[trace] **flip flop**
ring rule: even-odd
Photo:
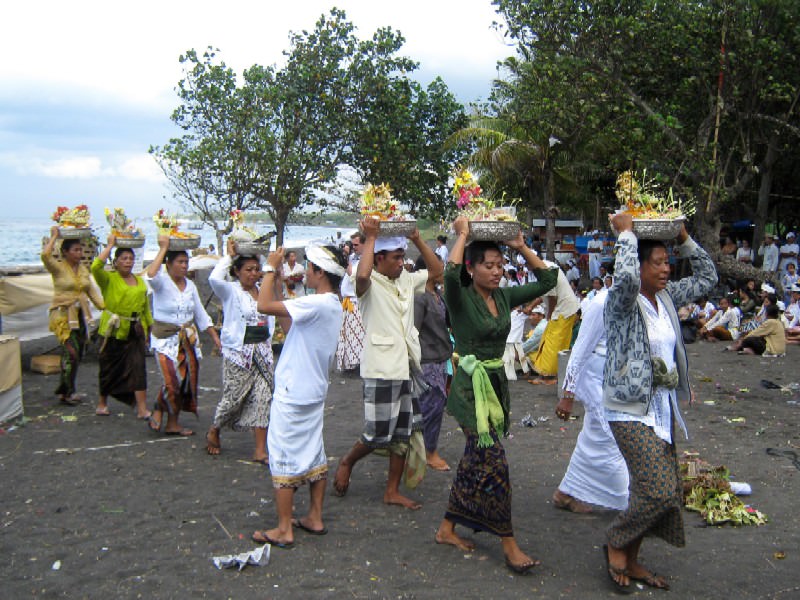
[[[169,436],[189,437],[195,435],[195,432],[189,429],[185,428],[177,431],[165,431],[164,434]]]
[[[151,416],[145,419],[148,429],[154,432],[159,433],[161,428],[161,423],[157,421]]]
[[[312,535],[322,536],[328,534],[328,530],[325,526],[321,529],[317,530],[307,526],[299,519],[293,519],[292,525]]]
[[[262,459],[251,459],[251,463],[258,464],[269,467],[269,457]]]
[[[111,415],[110,410],[107,406],[103,408],[97,408],[95,412],[96,417],[97,416],[109,416]]]
[[[633,591],[630,585],[623,585],[615,580],[613,576],[627,575],[627,570],[612,566],[610,564],[608,556],[608,545],[603,544],[601,548],[607,575],[610,582],[611,582],[613,591],[622,594],[631,594]]]
[[[634,581],[640,582],[649,587],[657,589],[662,589],[667,591],[671,588],[665,578],[657,575],[657,573],[653,572],[645,576],[641,577],[635,577],[629,574],[629,578]]]
[[[263,544],[267,543],[273,546],[284,549],[290,549],[294,547],[294,542],[281,542],[273,539],[269,537],[266,531],[257,531],[252,534],[251,538],[254,542],[258,543]]]

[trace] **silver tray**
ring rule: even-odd
[[[92,236],[92,231],[90,227],[67,227],[59,226],[59,237],[66,239],[78,239],[87,238]]]
[[[472,241],[507,241],[516,238],[520,231],[520,226],[519,222],[511,221],[470,221],[469,225],[470,229],[468,238]]]
[[[236,254],[241,256],[268,255],[270,251],[270,244],[261,244],[244,241],[235,241],[234,246],[234,250]]]
[[[381,221],[380,223],[378,237],[407,237],[412,234],[413,234],[417,227],[417,223],[416,220],[407,220],[403,221]]]
[[[117,248],[140,248],[144,246],[145,240],[143,236],[137,237],[116,237],[115,244]]]
[[[682,216],[672,219],[647,219],[635,218],[632,220],[633,228],[633,232],[638,239],[666,241],[675,239],[680,232],[686,218]],[[612,226],[612,231],[617,235],[619,234]]]
[[[168,250],[173,251],[189,250],[198,248],[201,242],[200,236],[194,236],[187,238],[178,238],[170,237],[169,241]]]

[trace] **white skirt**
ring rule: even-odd
[[[594,355],[588,360],[576,389],[576,396],[585,406],[584,422],[566,472],[558,490],[585,502],[621,511],[627,507],[629,478],[627,467],[603,414],[602,399],[602,381],[605,358],[598,355]]]
[[[324,400],[309,404],[291,404],[276,395],[272,401],[267,443],[270,469],[274,488],[295,488],[306,483],[311,483],[327,478],[328,465],[324,448],[323,433]]]

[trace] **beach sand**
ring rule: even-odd
[[[52,394],[58,377],[23,372],[26,425],[0,434],[0,466],[3,482],[0,498],[0,596],[7,598],[451,598],[609,598],[600,550],[612,512],[577,515],[554,509],[549,498],[562,477],[582,421],[561,422],[553,417],[554,389],[512,381],[513,437],[505,441],[512,478],[515,533],[522,549],[543,560],[529,577],[514,576],[504,567],[500,541],[486,534],[461,533],[478,543],[471,555],[434,543],[434,533],[445,510],[452,473],[428,472],[424,482],[408,495],[424,504],[416,513],[381,504],[388,460],[373,455],[357,465],[346,497],[326,496],[325,517],[329,535],[315,537],[298,530],[293,550],[272,548],[269,566],[218,571],[210,557],[255,549],[251,532],[274,526],[276,517],[268,468],[248,462],[252,449],[250,434],[223,431],[221,456],[206,456],[204,439],[221,387],[219,357],[206,356],[201,369],[200,419],[184,415],[180,421],[198,434],[181,440],[155,435],[124,405],[110,400],[113,417],[95,417],[97,354],[91,351],[79,373],[80,390],[89,395],[82,405],[73,408],[57,404]],[[681,550],[648,538],[640,554],[644,564],[668,576],[675,598],[791,598],[800,596],[800,518],[794,505],[800,497],[800,472],[788,458],[766,455],[767,447],[800,451],[799,394],[763,389],[761,378],[783,385],[800,380],[796,369],[800,348],[791,346],[785,359],[765,359],[720,352],[722,345],[698,343],[688,347],[697,403],[684,411],[692,440],[678,439],[678,451],[693,450],[711,463],[728,465],[734,480],[750,482],[754,494],[745,499],[770,517],[763,527],[705,527],[697,513],[685,512],[687,547]],[[333,374],[326,410],[325,437],[331,472],[359,434],[363,417],[358,377]],[[455,467],[463,450],[462,435],[447,416],[441,434],[441,454]],[[25,366],[31,355],[54,346],[52,338],[23,345]],[[147,359],[151,401],[160,382],[152,358]],[[306,487],[296,495],[296,513],[303,516],[309,500]],[[527,413],[550,418],[531,428],[519,424]],[[662,592],[643,589],[636,595],[660,597]]]

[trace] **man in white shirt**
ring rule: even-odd
[[[574,259],[569,259],[567,263],[567,267],[566,276],[569,282],[576,281],[574,282],[579,283],[581,275],[576,262]]]
[[[593,239],[588,241],[587,246],[587,250],[589,257],[589,276],[592,278],[600,276],[601,257],[604,243],[599,238],[599,231],[595,229],[592,233]]]
[[[446,265],[449,257],[449,251],[446,245],[447,237],[443,235],[439,235],[437,238],[437,247],[435,251],[436,255],[442,260],[443,265]]]
[[[356,292],[365,329],[365,342],[361,365],[361,375],[364,385],[365,426],[360,439],[341,460],[334,478],[334,494],[344,496],[349,486],[353,467],[362,458],[379,448],[389,450],[389,471],[383,502],[415,510],[421,508],[420,504],[402,495],[399,490],[409,441],[413,432],[422,430],[422,418],[411,395],[417,395],[411,374],[420,371],[421,348],[414,322],[414,294],[423,292],[428,279],[437,279],[445,267],[431,248],[421,240],[417,230],[409,237],[419,251],[428,269],[414,272],[405,271],[403,265],[407,243],[405,238],[379,238],[380,221],[367,217],[360,224],[366,237],[356,275]]]
[[[523,351],[527,356],[530,362],[534,360],[542,339],[545,330],[547,325],[547,321],[544,307],[540,304],[533,308],[531,312],[530,318],[533,328],[529,333],[528,337],[523,343]]]
[[[719,302],[719,309],[715,312],[713,317],[703,326],[698,331],[702,338],[711,341],[725,340],[729,341],[738,339],[741,316],[739,308],[731,305],[728,298],[722,297]]]
[[[772,274],[777,271],[779,262],[779,250],[772,235],[766,232],[764,242],[758,249],[758,255],[763,257],[762,267],[762,271]]]
[[[305,274],[305,270],[303,266],[297,262],[296,251],[289,251],[286,256],[287,261],[282,268],[282,276],[284,284],[285,296],[287,298],[301,297],[305,295],[305,287],[304,282]]]
[[[779,256],[780,260],[778,269],[781,276],[785,275],[788,271],[788,264],[795,264],[795,271],[797,267],[797,259],[800,248],[796,242],[796,237],[794,232],[790,232],[786,234],[786,243],[779,248]]]

